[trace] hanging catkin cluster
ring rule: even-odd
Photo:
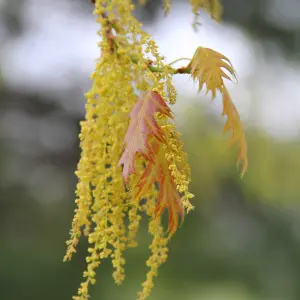
[[[147,299],[154,284],[153,279],[157,274],[159,266],[166,261],[168,253],[168,242],[187,212],[193,209],[190,199],[194,196],[187,190],[190,180],[190,170],[180,137],[170,107],[176,102],[176,92],[172,84],[172,77],[177,74],[190,74],[194,81],[199,82],[199,91],[205,88],[214,98],[218,90],[223,96],[223,114],[228,116],[224,129],[232,131],[231,142],[237,142],[239,149],[238,160],[242,165],[242,174],[247,167],[246,143],[239,116],[224,84],[224,78],[229,79],[236,74],[228,59],[219,53],[207,48],[199,47],[187,65],[177,69],[166,63],[156,44],[148,34],[142,30],[142,24],[132,15],[135,8],[131,0],[96,0],[94,13],[100,26],[99,35],[100,56],[91,77],[93,83],[90,91],[86,93],[85,118],[81,123],[80,143],[81,156],[76,173],[78,178],[75,214],[64,260],[70,260],[82,234],[86,236],[89,244],[86,269],[83,274],[84,279],[74,299],[78,300],[89,299],[88,285],[95,283],[95,272],[104,259],[110,258],[114,267],[113,278],[119,285],[125,278],[125,267],[124,251],[128,248],[137,246],[136,236],[142,216],[146,215],[149,221],[149,232],[153,238],[150,247],[152,253],[146,263],[149,269],[137,299]],[[216,20],[220,19],[221,6],[218,0],[190,0],[193,11],[197,17],[202,8]],[[162,226],[161,216],[166,209],[168,213],[168,230]],[[166,14],[170,9],[171,1],[165,0],[164,6]]]

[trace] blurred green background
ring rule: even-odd
[[[187,1],[176,1],[169,17],[164,20],[160,1],[150,1],[146,7],[137,9],[137,16],[158,42],[168,61],[180,57],[191,56],[198,45],[210,47],[229,56],[239,76],[239,85],[229,84],[230,92],[245,125],[249,149],[249,170],[241,181],[236,166],[236,149],[226,150],[227,137],[222,135],[224,120],[221,116],[221,101],[218,97],[214,102],[198,94],[188,77],[173,78],[179,93],[175,112],[179,128],[182,133],[192,170],[191,190],[196,196],[193,201],[197,209],[188,215],[184,223],[171,242],[168,262],[161,268],[151,300],[181,299],[197,300],[300,300],[300,141],[299,137],[300,127],[300,2],[296,0],[224,0],[224,22],[217,27],[203,12],[200,17],[201,25],[197,34],[191,30],[192,17]],[[72,262],[62,263],[74,208],[75,171],[79,156],[78,140],[79,122],[83,117],[84,100],[83,95],[90,87],[89,77],[98,54],[96,30],[92,8],[87,0],[0,0],[0,242],[0,299],[13,300],[66,300],[76,293],[85,266],[86,242],[82,241]],[[110,262],[105,262],[98,270],[98,282],[91,292],[93,299],[134,299],[146,272],[145,262],[148,254],[147,220],[143,220],[139,238],[140,244],[138,248],[127,251],[127,278],[121,287],[115,286],[111,277],[112,268]]]

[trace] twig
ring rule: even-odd
[[[154,62],[151,60],[147,60],[147,65],[148,69],[152,72],[156,72],[160,73],[164,72],[166,66],[168,68],[173,75],[178,74],[191,74],[191,70],[189,66],[185,66],[178,68],[174,68],[170,66],[173,64],[181,60],[191,60],[188,58],[181,58],[174,61],[169,64],[165,65],[165,67],[158,67],[153,65]],[[114,29],[116,33],[120,33],[120,28],[118,25],[116,20],[110,21],[108,20],[107,16],[104,12],[103,14],[101,14],[102,18],[106,19],[107,25],[108,25],[106,33],[106,37],[108,41],[110,48],[111,53],[113,54],[118,47],[118,43],[116,41],[116,36],[113,34],[112,29]],[[136,64],[138,63],[138,59],[134,57],[130,57],[132,62]],[[91,2],[94,4],[95,0]]]

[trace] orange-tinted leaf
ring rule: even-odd
[[[203,89],[204,83],[206,86],[206,94],[211,90],[213,99],[216,95],[216,91],[218,90],[222,93],[223,99],[223,111],[222,115],[227,115],[228,118],[224,127],[224,131],[232,130],[232,135],[230,141],[230,146],[235,142],[237,142],[239,150],[238,151],[238,163],[242,163],[242,176],[245,172],[248,164],[247,155],[247,149],[245,136],[238,112],[231,99],[224,83],[224,78],[231,80],[231,77],[223,71],[226,70],[230,75],[236,79],[235,71],[228,58],[220,53],[208,48],[199,47],[196,51],[191,61],[188,66],[194,80],[199,82],[199,92]]]
[[[243,129],[239,115],[235,106],[232,101],[228,92],[226,88],[224,88],[223,93],[223,110],[222,115],[227,115],[227,120],[224,127],[224,133],[232,129],[232,134],[229,142],[231,146],[236,141],[238,145],[238,163],[242,163],[242,175],[244,174],[247,168],[248,163],[247,154],[247,148],[245,135]]]
[[[133,108],[130,114],[130,123],[124,140],[125,148],[119,161],[119,165],[123,165],[123,177],[126,183],[127,182],[130,174],[135,173],[134,162],[136,153],[143,155],[148,160],[153,160],[153,155],[152,150],[148,143],[148,138],[150,135],[162,142],[164,141],[164,135],[162,129],[157,123],[154,116],[155,113],[160,113],[172,118],[171,111],[159,93],[152,91],[146,94],[143,98],[139,99]]]
[[[155,211],[157,217],[160,217],[164,210],[167,209],[169,218],[169,230],[172,235],[175,232],[178,226],[179,220],[179,215],[183,221],[184,215],[184,210],[180,200],[181,198],[179,192],[177,191],[173,176],[171,175],[168,164],[165,158],[165,151],[162,144],[151,138],[151,145],[155,158],[153,161],[149,161],[144,172],[136,185],[137,191],[135,195],[135,199],[137,200],[143,196],[151,188],[153,188],[153,184],[157,182],[159,186],[159,192],[156,206]]]
[[[216,95],[216,90],[223,91],[224,85],[223,78],[230,80],[232,79],[223,71],[227,70],[231,76],[232,76],[236,79],[235,71],[228,58],[220,53],[208,48],[198,47],[188,67],[190,68],[193,79],[199,81],[199,92],[203,89],[204,83],[206,86],[206,94],[211,90],[213,99]]]

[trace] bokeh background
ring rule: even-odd
[[[221,134],[225,120],[221,117],[222,105],[220,97],[213,101],[201,94],[197,95],[196,88],[187,75],[173,78],[179,94],[175,110],[179,129],[182,133],[192,170],[191,190],[196,196],[193,201],[197,209],[189,215],[171,243],[169,261],[161,268],[151,300],[300,300],[300,82],[300,0],[224,0],[224,21],[218,26],[202,12],[198,33],[192,30],[192,15],[187,1],[175,1],[170,15],[164,19],[161,1],[150,0],[146,7],[137,9],[136,15],[144,24],[146,30],[153,34],[168,62],[180,57],[191,57],[197,46],[211,47],[230,58],[238,74],[239,84],[229,83],[230,92],[245,126],[249,148],[249,170],[241,181],[235,164],[236,152],[226,150],[226,137]],[[62,263],[74,208],[75,170],[79,155],[78,141],[79,123],[84,114],[84,94],[91,84],[88,78],[98,54],[96,32],[98,28],[92,14],[92,5],[86,0],[0,0],[0,271],[0,300],[66,300],[76,293],[85,265],[86,243],[82,241],[72,263]],[[134,299],[146,272],[145,262],[149,254],[146,224],[144,219],[140,235],[140,246],[127,252],[127,278],[121,287],[115,286],[111,277],[111,263],[106,261],[99,269],[97,285],[92,288],[92,299],[125,300]]]

